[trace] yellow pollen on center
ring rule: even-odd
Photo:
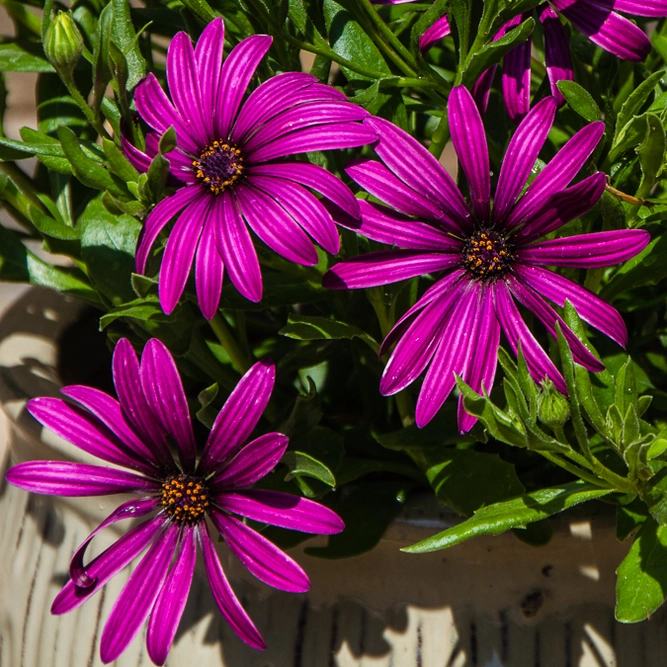
[[[162,484],[160,496],[161,503],[168,515],[176,521],[191,524],[199,522],[204,516],[209,506],[208,490],[202,480],[182,474],[171,476]]]
[[[212,142],[201,152],[198,159],[192,161],[192,167],[196,177],[215,195],[219,194],[229,187],[235,184],[243,175],[243,158],[238,148],[221,139]]]

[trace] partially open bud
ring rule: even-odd
[[[537,409],[537,415],[539,420],[553,430],[562,427],[568,419],[570,415],[570,407],[567,398],[556,389],[550,380],[545,380],[542,387],[542,390],[538,398]]]
[[[84,46],[83,39],[71,15],[67,12],[60,12],[53,19],[46,33],[44,44],[44,51],[49,61],[60,74],[71,74],[75,67],[81,55]]]

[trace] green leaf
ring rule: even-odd
[[[111,174],[108,170],[85,154],[81,148],[77,136],[68,127],[62,127],[57,131],[64,152],[71,164],[73,172],[78,179],[84,184],[99,190],[109,190],[113,195],[128,198],[129,194],[122,181]]]
[[[378,343],[368,334],[356,326],[319,316],[306,316],[289,314],[287,325],[281,329],[278,333],[289,338],[300,340],[335,340],[344,339],[351,340],[358,337],[365,342],[377,353],[379,349]]]
[[[616,134],[609,153],[609,160],[613,163],[617,161],[626,151],[642,142],[646,135],[648,126],[646,114],[634,117]]]
[[[128,215],[115,216],[109,213],[99,198],[89,203],[79,221],[83,229],[81,240],[82,258],[86,263],[91,278],[99,291],[115,305],[133,300],[135,295],[132,288],[131,277],[135,267],[135,249],[141,226],[139,221]]]
[[[639,494],[655,521],[662,526],[667,526],[667,468],[662,468],[660,471],[639,487]]]
[[[557,82],[557,86],[560,91],[572,109],[574,111],[588,122],[593,122],[601,119],[601,112],[593,97],[585,88],[573,81],[563,80]]]
[[[333,0],[324,0],[322,7],[331,47],[335,53],[352,62],[363,63],[364,67],[391,75],[391,71],[374,42],[365,31],[346,9]],[[370,78],[345,67],[340,67],[347,79],[351,81]]]
[[[229,285],[224,288],[221,303],[221,308],[248,311],[258,311],[283,306],[291,306],[296,303],[308,303],[327,298],[327,292],[323,289],[314,286],[304,279],[290,275],[272,272],[263,272],[263,291],[262,300],[258,303],[251,302],[240,294]]]
[[[526,41],[532,33],[535,26],[535,22],[533,18],[528,18],[518,26],[507,32],[503,37],[496,41],[491,41],[473,55],[462,72],[462,84],[472,86],[483,72],[491,66],[498,63],[506,53],[519,44]]]
[[[123,180],[127,182],[132,181],[137,181],[139,176],[138,171],[134,168],[114,142],[104,138],[103,141],[103,149],[109,164],[110,171]]]
[[[126,84],[127,90],[132,90],[147,73],[146,62],[139,47],[131,16],[129,3],[124,0],[110,0],[113,7],[113,22],[111,39],[121,51],[126,61],[129,73]]]
[[[282,462],[288,466],[289,471],[285,479],[289,482],[293,477],[306,476],[316,479],[330,487],[336,487],[335,474],[342,463],[344,455],[343,437],[326,428],[315,426],[304,435],[292,440],[289,451],[283,456]]]
[[[638,497],[628,504],[617,506],[616,536],[619,541],[623,541],[629,537],[636,529],[644,523],[649,516],[645,505],[641,499]]]
[[[0,226],[0,280],[28,283],[72,295],[90,302],[100,303],[99,297],[83,277],[78,277],[75,272],[64,268],[53,266],[44,262],[26,248],[12,232]]]
[[[661,70],[651,74],[648,78],[635,88],[625,101],[622,106],[616,118],[616,129],[613,142],[613,146],[619,143],[619,137],[621,133],[631,121],[634,117],[638,115],[641,109],[656,86],[665,75],[665,71]]]
[[[290,415],[286,421],[281,424],[277,430],[291,438],[304,434],[318,424],[322,416],[320,401],[315,384],[312,379],[308,376],[308,393],[297,397]]]
[[[46,59],[40,44],[35,42],[31,42],[9,38],[0,38],[0,71],[31,72],[54,72],[53,67]]]
[[[667,594],[667,526],[660,526],[653,520],[649,519],[642,526],[629,551],[617,570],[616,605],[615,615],[618,622],[629,623],[640,622],[650,617],[663,603]]]
[[[494,504],[476,511],[471,518],[438,534],[402,550],[411,553],[423,553],[449,547],[480,535],[498,535],[514,528],[518,528],[544,519],[578,504],[599,498],[611,493],[612,489],[602,489],[587,482],[579,481],[525,494],[513,499]]]
[[[665,151],[667,147],[664,128],[659,117],[651,113],[646,113],[647,126],[646,134],[641,144],[636,148],[642,172],[642,178],[636,196],[640,198],[648,197],[656,182],[665,160]]]
[[[218,411],[213,408],[212,404],[219,392],[219,386],[217,382],[198,393],[198,398],[201,408],[196,412],[196,416],[199,421],[210,430],[211,430],[218,414]]]
[[[345,529],[342,533],[331,536],[326,547],[308,547],[303,551],[308,555],[331,559],[352,557],[369,551],[377,545],[389,524],[400,513],[404,500],[406,487],[404,483],[391,481],[368,483],[353,490],[336,509],[345,523]]]
[[[162,309],[157,296],[151,296],[144,299],[137,299],[123,304],[117,307],[109,309],[107,313],[100,318],[100,329],[103,330],[114,321],[120,318],[129,318],[137,320],[141,322],[174,322],[176,319],[175,312],[170,315],[166,315]]]
[[[498,455],[478,452],[471,450],[437,447],[409,449],[408,453],[418,466],[425,474],[439,501],[447,504],[458,513],[468,516],[481,507],[519,495],[525,490],[518,478],[513,465],[502,460]]]

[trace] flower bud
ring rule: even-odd
[[[545,380],[542,387],[542,390],[538,398],[537,407],[537,415],[539,420],[553,430],[562,427],[568,419],[570,415],[570,407],[567,398],[556,389],[551,381]]]
[[[83,39],[71,15],[66,12],[60,12],[53,19],[46,33],[44,44],[44,51],[49,61],[60,74],[71,74],[75,67],[81,55],[84,46]]]

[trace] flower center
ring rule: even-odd
[[[493,230],[481,230],[474,232],[464,245],[462,252],[462,264],[477,280],[488,281],[501,277],[509,270],[514,260],[511,247],[505,236]]]
[[[203,517],[209,505],[208,489],[202,479],[181,473],[182,474],[169,476],[162,485],[161,492],[161,502],[170,517],[179,522],[193,524],[199,522]]]
[[[227,143],[221,139],[211,143],[203,150],[198,159],[192,162],[193,169],[197,178],[216,195],[231,186],[241,178],[243,171],[243,158],[239,149]]]

